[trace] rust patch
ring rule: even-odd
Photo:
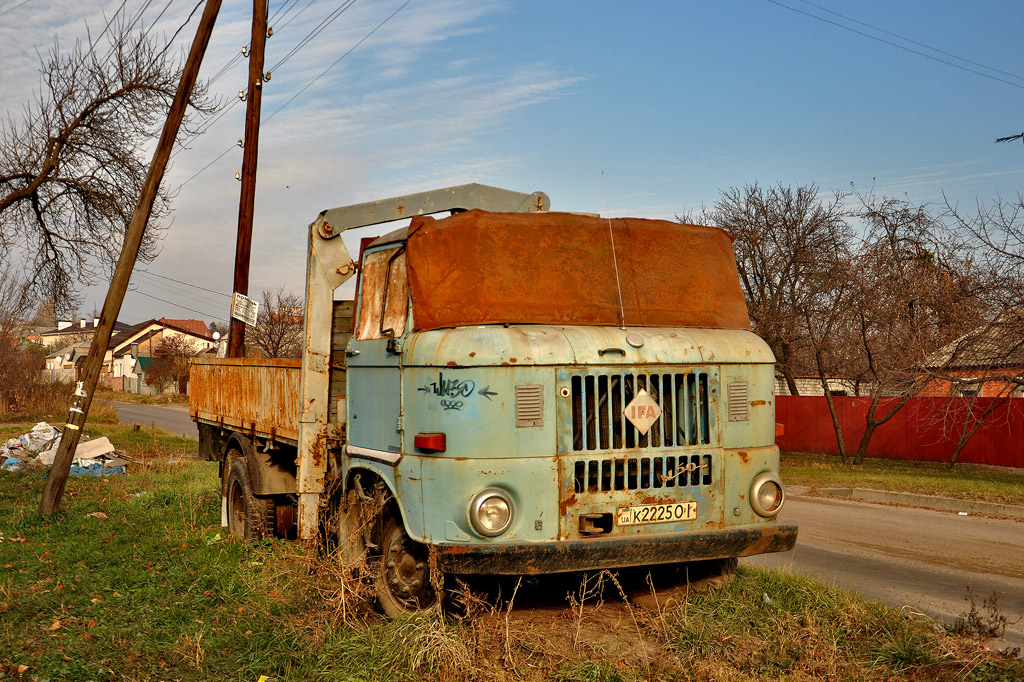
[[[397,214],[397,215],[401,216],[404,215],[405,209],[404,203],[403,205],[399,205],[396,210]]]
[[[475,352],[471,352],[467,355],[469,355],[469,357],[475,357],[476,353]]]
[[[750,459],[748,453],[744,451],[738,451],[737,454],[742,460],[745,463],[749,463]]]
[[[459,365],[458,364],[456,361],[452,360],[447,362],[446,365],[447,366],[455,367]]]
[[[670,504],[678,502],[679,500],[672,496],[664,496],[651,495],[642,497],[639,501],[642,504]]]
[[[575,505],[577,499],[575,493],[574,493],[560,501],[559,505],[560,513],[563,516],[567,515],[569,508]]]
[[[511,357],[510,360],[511,363],[515,363],[517,362],[517,358],[513,357]]]
[[[762,400],[754,400],[756,401],[751,401],[750,405],[753,407],[762,406],[766,404],[766,401]]]

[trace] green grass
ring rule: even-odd
[[[799,453],[783,453],[780,474],[787,485],[817,488],[845,488],[856,487],[880,489],[1018,505],[1024,505],[1024,470],[971,464],[957,464],[952,471],[945,464],[932,462],[916,462],[882,459],[866,459],[861,466],[843,465],[836,456]]]
[[[149,456],[126,476],[69,479],[61,509],[47,520],[36,513],[44,479],[27,473],[0,473],[0,671],[22,680],[254,680],[265,674],[279,680],[516,680],[615,681],[713,679],[1021,679],[1024,663],[981,650],[970,640],[808,579],[741,567],[733,587],[655,612],[627,606],[611,597],[577,611],[551,596],[557,611],[520,609],[491,608],[467,619],[432,616],[407,621],[383,622],[354,593],[338,591],[347,584],[337,567],[293,543],[269,541],[248,545],[220,538],[220,502],[215,464],[178,460],[180,442],[154,434],[139,436],[111,430],[111,438],[139,437],[132,450]],[[615,637],[621,646],[599,644],[599,637]],[[349,603],[339,608],[341,594],[348,594]]]
[[[149,395],[118,391],[101,390],[96,392],[95,399],[102,400],[126,402],[149,405],[189,405],[189,395],[174,393],[168,393],[157,395]]]

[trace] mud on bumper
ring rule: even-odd
[[[760,524],[719,530],[683,532],[657,536],[601,538],[540,543],[499,543],[476,545],[449,543],[438,545],[440,564],[443,571],[456,574],[494,574],[515,575],[555,573],[674,563],[787,551],[793,548],[797,535],[797,524]]]

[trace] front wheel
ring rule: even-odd
[[[374,575],[378,604],[385,615],[394,618],[398,618],[422,612],[434,606],[438,600],[430,575],[429,554],[427,547],[409,538],[397,514],[391,514],[385,519],[380,537],[380,563]]]

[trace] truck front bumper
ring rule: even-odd
[[[797,524],[759,524],[718,530],[684,532],[653,536],[638,536],[532,543],[501,543],[479,544],[447,543],[438,545],[441,568],[446,572],[456,574],[494,574],[513,575],[542,574],[620,568],[746,556],[791,550],[796,543]]]

